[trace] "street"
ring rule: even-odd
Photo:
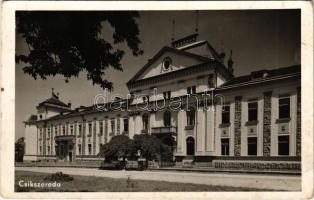
[[[220,173],[204,173],[196,172],[150,171],[117,171],[101,170],[93,168],[66,168],[44,167],[16,167],[15,170],[48,173],[53,173],[61,171],[64,173],[72,175],[90,176],[116,178],[125,179],[129,177],[132,179],[143,180],[166,181],[170,182],[187,183],[227,186],[240,187],[256,188],[268,190],[268,189],[275,190],[301,191],[301,176],[277,175],[234,174]]]

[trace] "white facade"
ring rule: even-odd
[[[300,83],[300,74],[297,67],[287,68],[283,70],[279,69],[263,73],[256,78],[256,73],[242,77],[232,77],[232,63],[226,68],[222,60],[217,53],[209,48],[207,42],[197,42],[193,35],[192,42],[181,45],[173,43],[174,48],[166,47],[159,52],[127,83],[132,98],[128,100],[130,110],[118,111],[97,111],[91,107],[72,110],[64,107],[58,110],[56,106],[39,106],[36,120],[25,122],[26,151],[25,160],[54,159],[69,161],[78,160],[92,160],[99,159],[98,155],[101,144],[107,143],[115,135],[125,134],[132,138],[136,134],[146,133],[155,135],[163,140],[172,137],[176,141],[174,154],[177,158],[192,157],[243,156],[278,156],[288,148],[289,156],[299,156],[297,133],[298,125],[297,114]],[[229,114],[223,114],[222,105],[229,105]],[[172,107],[154,110],[158,106],[171,104]],[[282,119],[278,116],[280,111],[286,116],[289,111],[289,116]],[[241,96],[239,106],[234,100]],[[280,98],[289,98],[283,102],[279,105]],[[287,137],[280,136],[288,136],[289,140],[288,147],[286,142]],[[270,92],[270,96],[265,96],[266,92]],[[285,106],[289,100],[289,109]],[[215,101],[222,97],[223,101]],[[38,117],[45,114],[43,118]],[[166,115],[170,117],[169,121]]]

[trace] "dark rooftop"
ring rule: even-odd
[[[257,81],[260,81],[273,79],[288,75],[299,74],[301,73],[301,65],[296,65],[292,66],[286,67],[270,70],[262,70],[251,72],[250,74],[233,78],[228,81],[218,88],[218,89],[222,89],[248,83],[253,83]]]

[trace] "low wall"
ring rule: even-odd
[[[301,162],[299,161],[272,161],[252,160],[213,160],[213,167],[223,169],[229,169],[250,170],[279,170],[277,171],[286,170],[301,171]]]

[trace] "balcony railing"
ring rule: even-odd
[[[167,126],[169,127],[152,127],[151,132],[152,130],[152,134],[163,134],[168,133],[173,134],[177,134],[177,127],[171,126]]]

